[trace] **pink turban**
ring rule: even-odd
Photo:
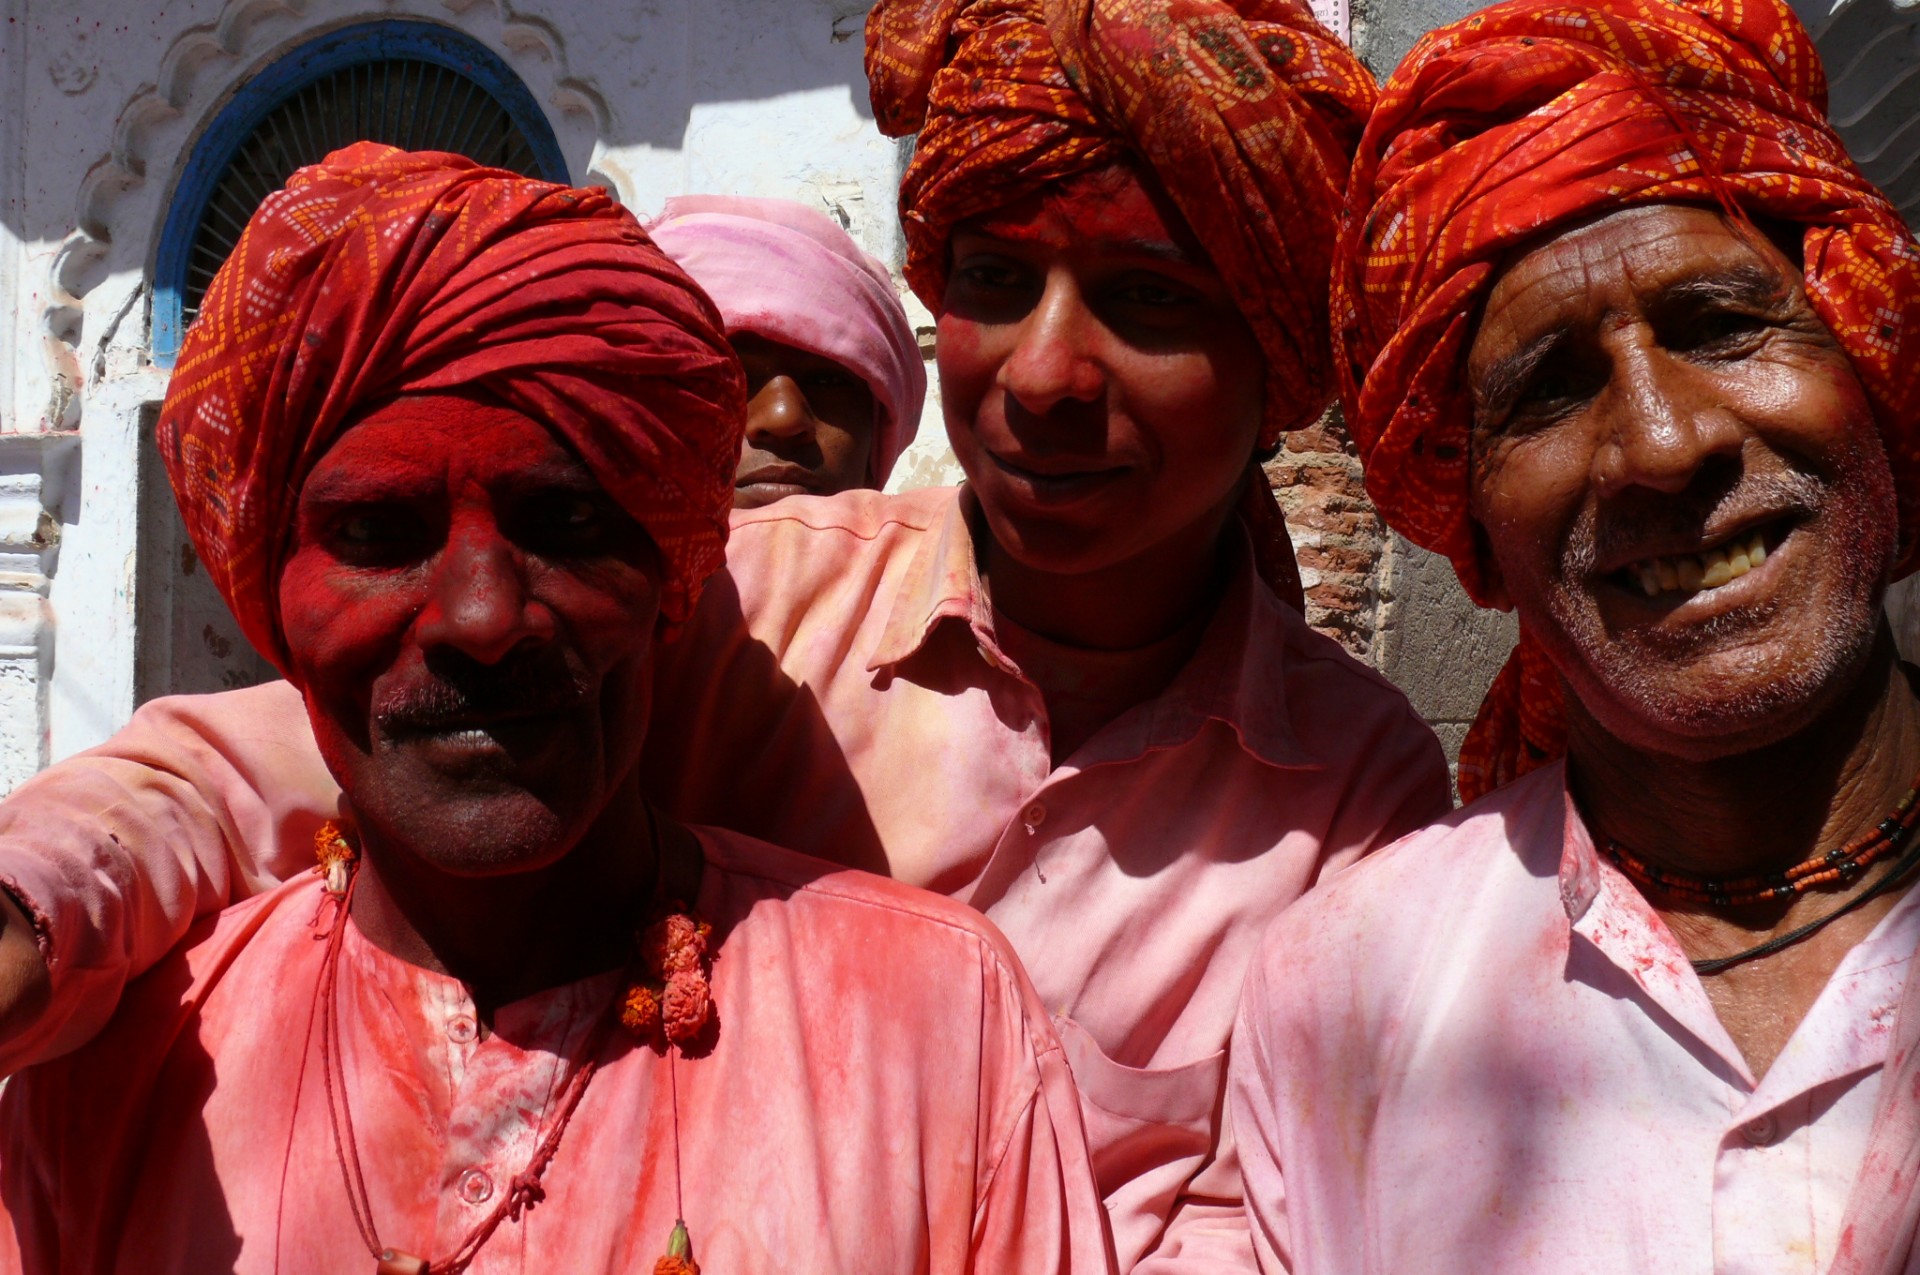
[[[898,456],[912,443],[928,387],[923,358],[886,268],[867,254],[826,214],[787,200],[699,195],[672,198],[649,230],[656,243],[697,281],[718,307],[729,335],[746,332],[829,359],[860,376],[870,389],[880,410],[870,455],[870,481],[883,487]]]

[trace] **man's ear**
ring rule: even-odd
[[[1484,530],[1477,518],[1469,518],[1480,578],[1480,594],[1485,600],[1483,605],[1501,611],[1512,611],[1514,604]]]

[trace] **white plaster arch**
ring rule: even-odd
[[[496,0],[231,0],[216,20],[183,29],[163,56],[154,82],[137,90],[118,114],[108,151],[85,172],[77,193],[75,228],[52,260],[50,300],[43,317],[56,389],[65,387],[61,410],[49,428],[77,426],[81,392],[89,382],[110,374],[110,354],[123,366],[138,359],[146,341],[145,295],[157,241],[178,176],[200,134],[240,83],[298,45],[345,25],[383,18],[410,18],[450,26],[488,46],[518,75],[545,112],[574,179],[611,185],[599,163],[611,112],[592,80],[570,74],[563,40],[551,23]]]

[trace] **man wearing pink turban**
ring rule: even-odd
[[[792,201],[726,196],[682,196],[670,200],[649,231],[657,244],[695,279],[715,302],[750,379],[746,435],[735,479],[735,508],[755,508],[790,494],[829,495],[856,487],[882,488],[918,426],[927,386],[922,355],[888,273],[823,212]]]

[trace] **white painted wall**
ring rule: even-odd
[[[141,631],[140,443],[166,378],[147,358],[149,274],[174,185],[196,138],[238,83],[310,37],[352,22],[401,16],[453,25],[495,50],[525,82],[551,122],[575,182],[606,185],[645,218],[676,193],[719,191],[814,200],[838,217],[863,246],[897,270],[902,252],[893,207],[903,149],[875,129],[867,106],[860,34],[869,0],[642,0],[627,6],[548,0],[0,0],[0,368],[0,792],[51,760],[101,741],[129,717],[142,684],[141,661],[164,672],[196,658],[212,672],[245,675],[244,654],[213,657],[239,640],[223,614]],[[933,405],[933,425],[898,470],[897,484],[952,480]],[[172,580],[178,551],[149,528],[146,582]]]

